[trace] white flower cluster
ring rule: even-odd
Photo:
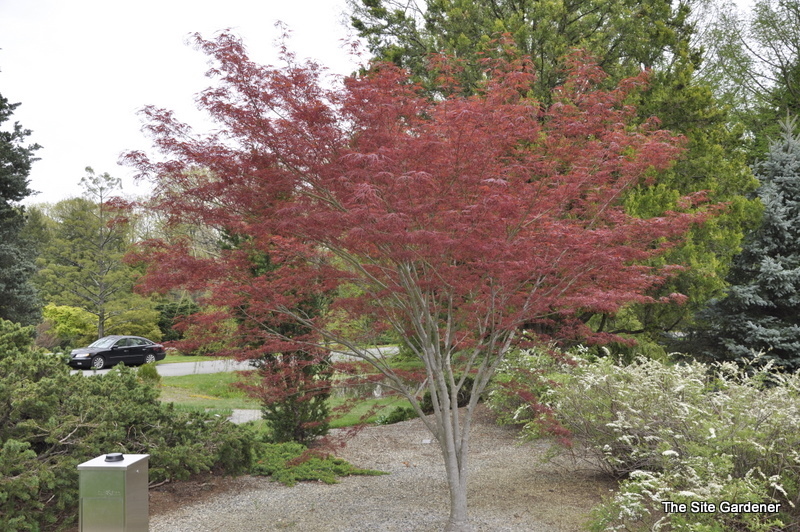
[[[594,362],[580,364],[547,395],[562,423],[595,454],[594,460],[608,473],[623,478],[619,492],[598,511],[598,523],[605,529],[645,530],[670,529],[707,523],[719,527],[715,519],[725,520],[722,529],[764,529],[797,519],[790,511],[800,495],[800,416],[800,375],[773,374],[770,367],[741,369],[730,363],[707,365],[695,362],[674,363],[641,358],[625,366],[608,357]],[[778,503],[789,514],[728,513],[723,516],[703,513],[664,514],[661,501],[677,501],[692,506],[720,508],[720,503]]]

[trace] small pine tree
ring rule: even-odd
[[[777,366],[787,370],[800,369],[800,255],[800,135],[794,134],[796,122],[793,118],[781,122],[782,136],[772,143],[766,159],[756,167],[756,176],[761,183],[758,193],[764,207],[762,223],[745,241],[742,251],[735,259],[728,276],[729,288],[725,297],[711,302],[701,316],[706,326],[703,330],[693,335],[694,349],[697,353],[717,359],[746,360],[763,351],[765,360],[774,360]]]
[[[256,385],[243,385],[250,395],[259,399],[262,404],[262,416],[269,426],[271,431],[270,441],[274,443],[295,442],[309,446],[316,438],[326,435],[329,429],[330,410],[327,402],[330,396],[331,382],[331,369],[325,353],[316,353],[297,351],[278,355],[267,355],[253,363],[257,366],[260,382]]]

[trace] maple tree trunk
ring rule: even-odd
[[[468,515],[467,492],[467,446],[465,440],[463,445],[459,446],[454,441],[447,441],[442,444],[442,450],[445,463],[450,499],[450,513],[448,522],[445,530],[449,532],[462,532],[471,530]]]
[[[470,400],[470,405],[460,411],[458,407],[456,393],[452,393],[444,384],[444,379],[440,379],[438,387],[439,400],[434,413],[437,420],[437,429],[435,433],[441,449],[444,461],[450,498],[450,514],[445,530],[449,532],[463,532],[471,530],[468,515],[468,503],[467,499],[469,436],[471,418],[474,407],[474,402]]]

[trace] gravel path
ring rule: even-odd
[[[436,443],[426,443],[432,438],[419,419],[382,427],[367,427],[335,454],[358,466],[390,472],[384,476],[355,476],[342,479],[340,484],[303,483],[290,488],[256,476],[231,480],[227,490],[203,501],[151,516],[149,532],[238,532],[280,530],[317,531],[434,531],[443,529],[448,513],[448,496],[442,460]],[[570,462],[545,463],[541,460],[549,445],[545,442],[520,444],[513,429],[496,426],[483,410],[477,417],[473,430],[470,460],[470,515],[476,531],[568,531],[581,530],[591,508],[613,487],[613,483],[578,468]]]

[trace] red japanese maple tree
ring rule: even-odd
[[[583,55],[575,56],[567,79],[547,108],[526,97],[533,80],[525,58],[486,59],[484,84],[477,95],[464,96],[446,72],[458,65],[444,57],[431,63],[442,75],[441,91],[432,97],[392,65],[374,65],[367,73],[332,83],[316,63],[297,64],[290,54],[285,67],[273,68],[251,62],[238,38],[225,33],[212,40],[196,39],[199,46],[216,61],[210,74],[220,82],[200,95],[197,101],[221,126],[217,133],[197,137],[167,111],[147,107],[148,128],[163,158],[157,161],[138,151],[125,157],[156,185],[154,204],[176,222],[201,223],[226,234],[243,235],[238,245],[214,254],[198,254],[186,240],[150,242],[148,287],[200,289],[221,314],[238,318],[240,347],[247,356],[335,346],[347,354],[371,363],[386,376],[385,384],[404,394],[419,413],[418,383],[411,384],[391,369],[381,353],[338,328],[330,316],[367,316],[372,327],[394,329],[425,365],[424,388],[431,393],[434,415],[422,418],[442,448],[452,500],[449,529],[467,529],[467,461],[471,417],[483,389],[506,353],[526,337],[525,328],[554,336],[593,336],[577,317],[584,312],[613,313],[628,303],[650,301],[647,291],[671,272],[642,265],[676,241],[700,216],[670,212],[659,218],[641,219],[626,215],[620,201],[629,188],[641,185],[681,154],[681,140],[649,123],[634,125],[634,111],[624,103],[628,94],[646,81],[645,74],[607,91],[601,70]],[[307,312],[304,303],[345,286],[322,312]],[[459,410],[456,397],[464,386],[471,386],[469,405]]]

